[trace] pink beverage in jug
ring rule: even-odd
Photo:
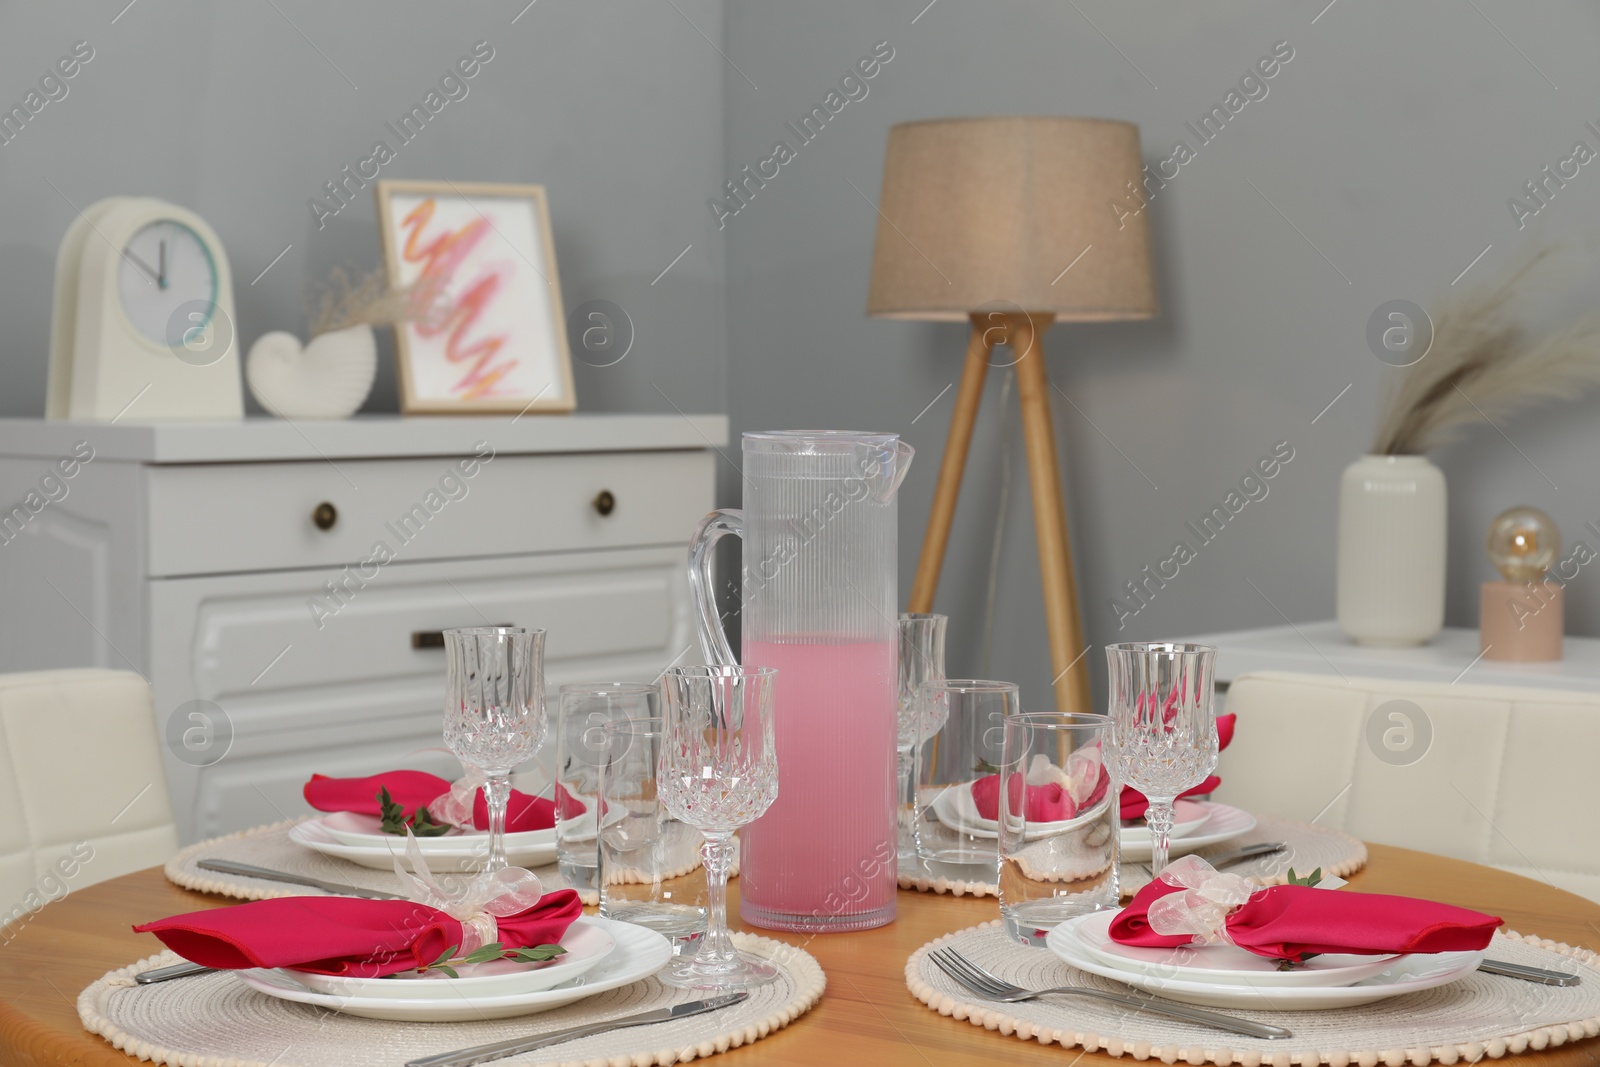
[[[881,926],[894,919],[897,882],[896,769],[897,648],[894,642],[835,642],[829,643],[745,642],[742,659],[746,665],[778,668],[775,690],[779,793],[767,813],[740,832],[740,912],[746,921],[765,928],[798,931],[847,931]]]

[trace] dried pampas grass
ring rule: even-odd
[[[1431,347],[1421,360],[1407,368],[1386,404],[1373,451],[1378,454],[1421,454],[1454,440],[1465,426],[1485,422],[1493,425],[1542,400],[1575,398],[1586,389],[1600,384],[1600,319],[1590,318],[1543,336],[1531,337],[1515,313],[1515,304],[1529,281],[1549,266],[1547,249],[1536,254],[1499,283],[1460,298],[1432,316],[1434,332]]]
[[[390,288],[384,272],[376,270],[355,281],[343,268],[334,268],[328,282],[315,288],[310,298],[309,329],[312,337],[362,324],[374,326],[396,324],[419,319],[426,315],[428,302],[419,298],[412,288]]]

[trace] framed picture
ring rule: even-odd
[[[377,181],[378,222],[388,276],[393,287],[409,287],[430,306],[426,316],[395,326],[401,408],[404,413],[457,414],[486,412],[573,411],[576,405],[564,315],[544,188],[536,185],[398,180]]]

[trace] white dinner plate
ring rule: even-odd
[[[332,838],[341,843],[362,847],[387,848],[390,841],[404,842],[404,836],[382,832],[380,817],[349,812],[327,813],[316,820]],[[418,845],[425,856],[457,852],[464,848],[487,849],[487,831],[471,830],[455,827],[446,834],[434,837],[416,837]],[[505,834],[506,847],[531,847],[555,843],[555,828]]]
[[[1326,1010],[1358,1006],[1447,984],[1473,972],[1484,958],[1484,951],[1408,955],[1391,960],[1383,971],[1350,985],[1334,987],[1265,986],[1233,985],[1134,973],[1109,964],[1089,952],[1076,932],[1079,925],[1096,913],[1063,922],[1047,935],[1046,948],[1071,966],[1171,1000],[1210,1007],[1267,1011]]]
[[[301,983],[305,976],[279,970],[251,969],[236,972],[239,979],[263,994],[367,1018],[389,1021],[444,1022],[507,1018],[551,1010],[604,991],[635,983],[661,970],[672,958],[672,944],[662,935],[640,926],[591,916],[582,920],[611,934],[617,946],[613,952],[589,972],[552,989],[494,996],[458,992],[427,1000],[401,1000],[334,995],[315,991]]]
[[[1118,970],[1157,977],[1218,984],[1269,987],[1331,987],[1351,985],[1388,969],[1399,954],[1367,955],[1341,954],[1320,954],[1289,970],[1279,970],[1278,962],[1226,943],[1169,947],[1140,947],[1121,944],[1112,939],[1108,930],[1117,912],[1105,911],[1091,914],[1074,927],[1078,944],[1095,958]]]
[[[274,972],[318,992],[345,998],[384,999],[401,1001],[436,1000],[446,996],[500,996],[542,991],[579,977],[604,961],[616,948],[616,940],[608,931],[581,917],[570,926],[559,942],[567,952],[546,963],[530,964],[506,960],[456,966],[460,978],[452,979],[439,970],[409,971],[381,978],[359,978],[322,975],[281,968]]]
[[[289,832],[289,838],[296,843],[326,855],[347,860],[369,868],[392,871],[395,858],[405,862],[405,838],[382,834],[383,839],[370,845],[349,844],[336,838],[323,824],[329,815],[296,824]],[[476,870],[487,852],[487,835],[461,835],[436,839],[440,843],[425,853],[429,867],[438,870]],[[513,844],[512,839],[523,835],[506,835],[507,858],[511,864],[526,867],[543,866],[555,861],[556,851],[553,831],[535,831],[548,836],[537,842]]]
[[[1176,858],[1210,845],[1224,842],[1254,830],[1258,822],[1253,815],[1241,809],[1211,801],[1202,802],[1187,801],[1179,803],[1193,803],[1207,809],[1208,817],[1203,825],[1182,837],[1173,837],[1170,842],[1170,858]],[[1132,831],[1124,830],[1120,838],[1122,862],[1142,863],[1151,860],[1152,844],[1147,828],[1141,835],[1134,835]]]
[[[986,819],[979,814],[969,784],[944,788],[929,805],[936,818],[950,829],[976,837],[998,839],[998,820]],[[1093,808],[1069,820],[1028,823],[1024,839],[1032,840],[1068,832],[1105,814],[1105,800]],[[1210,813],[1202,803],[1181,800],[1174,806],[1177,818],[1171,836],[1175,839],[1194,832],[1207,822]],[[1143,834],[1148,849],[1148,830],[1142,827],[1121,830],[1125,848],[1131,834]]]

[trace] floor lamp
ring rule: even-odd
[[[889,133],[867,313],[888,318],[970,322],[970,333],[962,376],[908,611],[931,611],[993,347],[1008,342],[1017,376],[1057,704],[1060,710],[1091,711],[1090,678],[1057,455],[1041,335],[1055,322],[1094,322],[1150,318],[1157,310],[1143,203],[1147,194],[1136,125],[1118,121],[1050,116],[935,120],[898,124]]]

